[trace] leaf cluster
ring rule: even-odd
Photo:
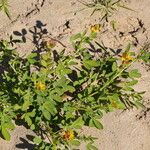
[[[93,10],[91,14],[92,16],[95,12],[99,11],[101,13],[102,17],[102,19],[104,19],[108,21],[108,17],[113,16],[111,15],[121,7],[129,10],[133,10],[129,8],[125,6],[125,5],[122,0],[91,0],[91,2],[79,1],[81,3],[88,8],[94,9]]]
[[[11,19],[10,14],[8,7],[9,7],[8,0],[0,0],[0,11],[4,11],[4,12],[10,20],[10,17]]]
[[[71,41],[74,49],[71,54],[67,54],[64,50],[57,52],[57,58],[54,54],[54,46],[52,47],[45,45],[45,49],[40,53],[33,52],[24,58],[20,57],[16,50],[11,48],[8,42],[4,41],[0,41],[0,73],[1,71],[0,80],[1,82],[0,87],[0,132],[6,140],[10,140],[10,135],[9,130],[14,128],[13,119],[16,123],[19,120],[25,123],[32,130],[38,135],[33,139],[37,149],[52,150],[70,149],[79,146],[81,141],[87,141],[87,150],[94,150],[97,148],[93,145],[94,139],[93,137],[80,135],[80,129],[84,126],[94,127],[98,129],[104,128],[100,121],[104,113],[112,111],[116,109],[126,109],[134,106],[138,107],[142,107],[142,93],[136,92],[133,87],[138,81],[137,79],[142,76],[137,69],[128,70],[131,64],[139,58],[139,56],[134,56],[134,60],[128,64],[122,64],[120,57],[115,55],[104,46],[100,45],[98,42],[94,41],[96,34],[92,32],[89,36],[85,31],[84,33],[80,33],[71,37]]]

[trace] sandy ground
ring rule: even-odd
[[[0,25],[0,38],[8,38],[11,34],[17,38],[22,38],[16,35],[17,31],[21,32],[23,29],[27,31],[26,38],[26,44],[16,45],[18,48],[21,55],[24,55],[35,49],[34,44],[32,40],[34,28],[38,28],[39,25],[44,26],[41,28],[46,28],[50,35],[50,36],[59,40],[70,49],[69,39],[70,35],[82,31],[87,28],[92,24],[98,23],[103,24],[103,27],[98,39],[99,42],[103,42],[105,46],[110,47],[116,49],[124,48],[129,42],[135,45],[134,50],[138,51],[140,47],[145,43],[149,42],[150,36],[150,0],[128,0],[128,6],[135,11],[124,10],[126,9],[121,9],[110,18],[109,19],[109,23],[105,23],[100,21],[100,12],[95,13],[92,17],[90,15],[92,10],[88,10],[76,12],[84,7],[76,0],[10,0],[10,11],[12,15],[12,22],[2,13],[0,13],[1,22]],[[96,144],[99,150],[150,150],[150,71],[146,71],[148,68],[144,65],[137,63],[134,67],[138,68],[142,73],[142,77],[139,82],[138,86],[134,87],[139,91],[146,91],[144,98],[144,102],[147,108],[140,110],[135,109],[122,112],[118,111],[111,113],[105,115],[102,121],[104,125],[104,130],[99,131],[95,129],[84,128],[83,132],[87,134],[91,134],[99,138],[96,142]],[[33,150],[33,145],[27,139],[28,135],[33,134],[31,131],[26,129],[22,126],[17,126],[15,132],[12,133],[12,139],[9,143],[0,138],[0,150],[17,150],[22,149]],[[116,21],[117,29],[115,32],[113,30],[110,24],[111,21]],[[85,150],[84,146],[80,146],[80,150]],[[141,23],[143,24],[141,27]]]

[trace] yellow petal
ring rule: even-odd
[[[95,33],[100,31],[101,27],[101,25],[99,24],[94,24],[96,25],[92,25],[90,28],[91,32],[95,32]]]

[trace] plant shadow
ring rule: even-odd
[[[21,143],[17,144],[16,143],[16,148],[20,149],[33,150],[34,150],[35,146],[36,145],[32,143],[29,141],[33,141],[33,136],[31,135],[26,135],[26,137],[27,139],[20,137],[20,139]]]

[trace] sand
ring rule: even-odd
[[[7,38],[11,35],[17,38],[21,38],[13,34],[17,31],[21,32],[23,29],[27,31],[26,38],[26,44],[17,44],[16,47],[18,48],[19,54],[23,56],[35,49],[32,39],[33,34],[31,33],[36,25],[41,25],[49,31],[50,36],[59,40],[69,49],[71,46],[69,42],[69,38],[71,35],[82,31],[86,28],[88,29],[91,24],[99,23],[103,24],[102,30],[97,39],[99,42],[103,42],[105,46],[110,47],[116,49],[125,48],[129,42],[136,46],[132,49],[139,51],[140,47],[145,43],[148,43],[150,39],[150,0],[128,0],[128,7],[132,8],[135,11],[124,10],[126,9],[121,9],[115,13],[112,17],[109,18],[109,22],[105,23],[100,21],[100,12],[96,12],[93,16],[90,16],[92,10],[88,9],[89,10],[80,11],[84,6],[76,0],[10,0],[10,8],[11,16],[12,20],[9,20],[6,15],[0,12],[1,23],[0,24],[0,38],[3,39]],[[100,130],[84,128],[83,133],[87,134],[91,134],[97,137],[96,145],[99,150],[150,150],[150,71],[146,71],[150,68],[140,63],[136,63],[134,67],[139,69],[142,73],[142,77],[139,81],[139,84],[135,88],[136,90],[141,91],[146,91],[143,98],[146,108],[138,110],[137,109],[133,109],[125,111],[117,111],[104,115],[102,122],[104,125],[104,129]],[[11,142],[7,142],[0,138],[0,150],[17,150],[21,149],[32,150],[34,145],[28,140],[29,135],[34,133],[22,126],[16,126],[16,130],[12,134]],[[115,20],[116,24],[116,31],[113,30],[110,22]],[[83,144],[80,148],[80,150],[85,150]],[[142,27],[140,23],[144,24]],[[57,46],[61,48],[61,45]]]

